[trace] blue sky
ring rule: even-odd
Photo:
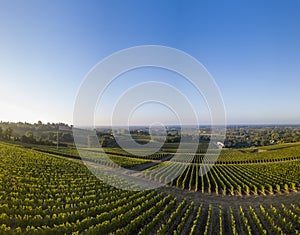
[[[226,107],[228,123],[300,123],[300,111],[299,107],[300,95],[300,1],[277,1],[272,1],[63,1],[0,1],[0,119],[4,121],[22,121],[35,122],[39,120],[54,122],[62,121],[71,124],[73,119],[73,107],[81,82],[89,70],[102,59],[119,50],[134,46],[153,44],[168,46],[182,50],[199,60],[208,70],[214,78],[220,89]],[[173,83],[173,78],[164,77],[164,73],[148,72],[148,76],[155,74],[155,79]],[[191,102],[196,106],[203,103],[190,93]],[[179,81],[178,87],[183,93],[189,90]],[[100,116],[110,115],[103,108],[99,107]],[[103,106],[111,107],[111,101],[107,98]],[[122,80],[114,91],[121,92]],[[107,124],[107,118],[103,118],[100,124]],[[167,121],[168,117],[162,115],[161,118]],[[159,119],[160,108],[156,108]],[[151,113],[156,109],[152,106]]]

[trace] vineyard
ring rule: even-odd
[[[299,190],[300,186],[300,160],[292,162],[287,162],[264,164],[240,164],[218,165],[210,166],[210,172],[208,169],[209,165],[190,164],[186,167],[183,163],[177,163],[167,164],[164,170],[159,174],[152,175],[148,174],[149,179],[154,179],[160,182],[169,182],[168,176],[171,171],[180,171],[180,168],[187,167],[182,174],[170,183],[172,186],[193,191],[200,191],[203,193],[212,193],[226,195],[226,194],[235,195],[251,195],[264,195],[268,194],[290,192]],[[207,173],[203,175],[202,172],[207,172]]]
[[[222,151],[220,156],[215,164],[210,163],[209,156],[205,161],[203,155],[200,156],[197,154],[193,157],[191,163],[185,161],[191,157],[183,154],[175,161],[161,163],[159,173],[145,173],[148,178],[163,183],[168,183],[170,180],[169,176],[176,172],[182,172],[177,178],[172,181],[169,185],[182,189],[186,189],[190,191],[199,191],[203,193],[226,195],[262,195],[278,193],[286,193],[299,191],[300,187],[300,149],[299,144],[287,144],[279,147],[269,146],[254,152],[250,149],[234,150],[226,150]]]
[[[275,162],[240,164],[217,164],[204,176],[198,175],[206,166],[195,162],[187,167],[185,171],[169,185],[194,194],[193,198],[168,193],[158,190],[136,192],[120,190],[106,184],[97,178],[77,159],[64,157],[60,154],[54,154],[55,149],[50,153],[27,149],[16,146],[0,143],[0,234],[150,234],[299,234],[300,228],[299,179],[300,167],[300,160],[294,159]],[[198,194],[219,199],[220,203],[213,203],[203,197],[194,200]],[[167,176],[167,171],[163,171],[161,175],[149,176],[154,177],[163,182]],[[133,165],[143,163],[143,159],[134,159]],[[184,163],[175,161],[176,167],[182,167]],[[257,195],[259,200],[246,203]],[[222,197],[226,198],[228,203],[222,203]],[[267,200],[269,196],[279,200]],[[66,149],[64,154],[72,155]],[[128,157],[123,161],[128,165]],[[118,160],[122,162],[120,155]]]

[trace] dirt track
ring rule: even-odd
[[[258,206],[261,204],[270,204],[275,205],[288,204],[292,203],[297,204],[300,202],[300,192],[280,193],[282,194],[276,193],[276,194],[261,196],[263,195],[254,196],[256,195],[244,196],[230,196],[228,195],[224,196],[220,195],[203,193],[199,192],[191,192],[186,190],[178,189],[173,187],[165,186],[167,187],[162,187],[156,190],[165,193],[170,194],[180,199],[186,198],[193,201],[197,204],[203,203],[204,204],[212,204],[213,206],[217,206],[221,205],[223,207],[244,205],[253,206]]]

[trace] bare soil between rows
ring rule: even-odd
[[[266,204],[278,205],[285,204],[292,204],[290,203],[298,204],[300,201],[300,192],[278,193],[273,194],[269,195],[253,195],[245,196],[247,195],[239,196],[221,195],[211,194],[199,192],[194,192],[175,188],[175,187],[166,186],[156,189],[156,190],[163,193],[170,194],[175,197],[179,199],[183,199],[185,198],[189,200],[193,200],[197,204],[204,204],[202,205],[211,204],[214,206],[220,206],[224,207],[245,205],[246,206],[258,206],[261,204],[265,205]]]

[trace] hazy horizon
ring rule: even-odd
[[[300,123],[228,123],[225,125],[230,127],[234,126],[300,126]],[[193,124],[185,124],[181,125],[179,124],[175,124],[165,123],[165,127],[188,126],[211,127],[211,124],[207,123]],[[32,125],[38,123],[39,120],[35,122],[23,121],[10,121],[0,120],[1,123],[9,122],[10,123],[28,123]],[[106,125],[98,124],[100,125],[96,125],[82,126],[80,127],[86,127],[107,128],[111,127],[113,126],[108,124]],[[47,122],[49,121],[44,122],[42,121],[43,124],[51,123],[58,124],[66,124],[70,126],[74,124],[71,123],[66,123],[61,121],[55,122]],[[152,126],[148,124],[133,124],[128,126],[133,127],[147,127]],[[115,127],[126,127],[129,125],[115,125]],[[154,127],[158,127],[161,125],[152,125]],[[220,125],[216,125],[214,126],[218,126]]]

